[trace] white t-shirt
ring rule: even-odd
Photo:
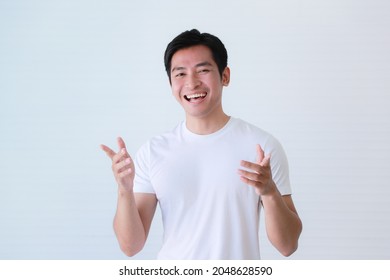
[[[135,192],[156,194],[161,209],[164,231],[163,245],[158,255],[158,259],[260,259],[260,254],[258,233],[260,209],[260,199],[252,187],[245,184],[241,181],[237,172],[240,167],[240,160],[255,162],[257,157],[256,144],[260,144],[266,155],[271,153],[271,167],[273,179],[282,195],[291,194],[287,159],[281,145],[274,137],[262,130],[244,121],[231,117],[227,124],[217,132],[207,135],[198,135],[188,131],[184,121],[175,127],[173,131],[154,137],[141,147],[135,158],[136,174],[134,188]]]

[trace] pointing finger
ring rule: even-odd
[[[108,156],[112,159],[114,157],[115,153],[113,150],[106,146],[102,144],[101,146],[100,144],[101,149],[105,152],[106,152],[107,156]]]

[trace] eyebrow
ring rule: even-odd
[[[206,61],[202,62],[201,62],[195,65],[195,68],[206,66],[212,66],[212,64],[210,62]],[[186,68],[187,67],[183,67],[180,66],[172,68],[171,73],[175,71],[185,70]]]

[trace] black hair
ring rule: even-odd
[[[208,33],[201,33],[196,29],[191,29],[193,30],[186,31],[180,34],[171,41],[167,46],[164,56],[164,62],[166,71],[171,83],[171,61],[174,54],[179,50],[187,48],[198,45],[202,45],[207,47],[211,50],[212,56],[214,60],[218,67],[219,72],[221,76],[224,70],[227,66],[228,55],[225,47],[221,40],[217,37]]]

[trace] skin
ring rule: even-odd
[[[112,170],[118,185],[118,195],[117,208],[114,220],[114,228],[121,250],[128,256],[132,256],[139,252],[143,247],[146,241],[157,204],[157,197],[153,194],[133,193],[133,184],[135,173],[134,163],[126,148],[125,143],[121,137],[117,138],[118,146],[118,152],[114,152],[111,148],[101,144],[101,149],[106,152],[107,156],[112,160]]]
[[[185,111],[187,128],[192,132],[203,135],[212,133],[222,128],[229,121],[229,116],[224,113],[222,106],[222,95],[223,87],[228,85],[230,80],[230,70],[227,66],[224,71],[220,73],[209,49],[202,45],[179,50],[173,55],[171,63],[171,82],[172,94]],[[133,161],[127,151],[123,139],[118,138],[118,151],[116,152],[104,145],[100,145],[111,160],[113,173],[118,185],[118,200],[117,209],[114,219],[114,229],[122,250],[127,256],[133,256],[142,249],[146,241],[157,204],[157,197],[153,194],[133,193],[133,184],[135,172]],[[241,166],[245,169],[238,169],[238,175],[243,182],[255,188],[257,192],[261,197],[265,215],[266,232],[271,243],[285,256],[291,255],[298,248],[298,239],[302,229],[302,224],[296,210],[291,195],[281,196],[272,178],[270,163],[271,155],[265,155],[259,144],[255,148],[257,155],[256,162],[241,161]],[[198,96],[199,98],[188,98]]]
[[[256,145],[257,158],[256,162],[241,161],[241,166],[251,171],[240,169],[238,171],[241,181],[255,188],[257,194],[261,196],[263,206],[265,214],[265,222],[267,235],[270,241],[279,252],[284,256],[288,256],[295,252],[298,247],[298,240],[303,227],[293,202],[291,195],[282,196],[278,190],[272,178],[270,163],[271,156],[269,155],[265,156],[263,150],[260,145]]]
[[[223,87],[228,85],[230,80],[230,70],[227,66],[221,76],[217,66],[212,57],[211,51],[206,46],[196,46],[177,51],[173,56],[171,62],[171,82],[172,94],[185,111],[187,128],[194,133],[203,135],[212,133],[223,127],[229,119],[222,109],[222,93]],[[185,97],[197,93],[207,94],[205,98],[190,102]]]

